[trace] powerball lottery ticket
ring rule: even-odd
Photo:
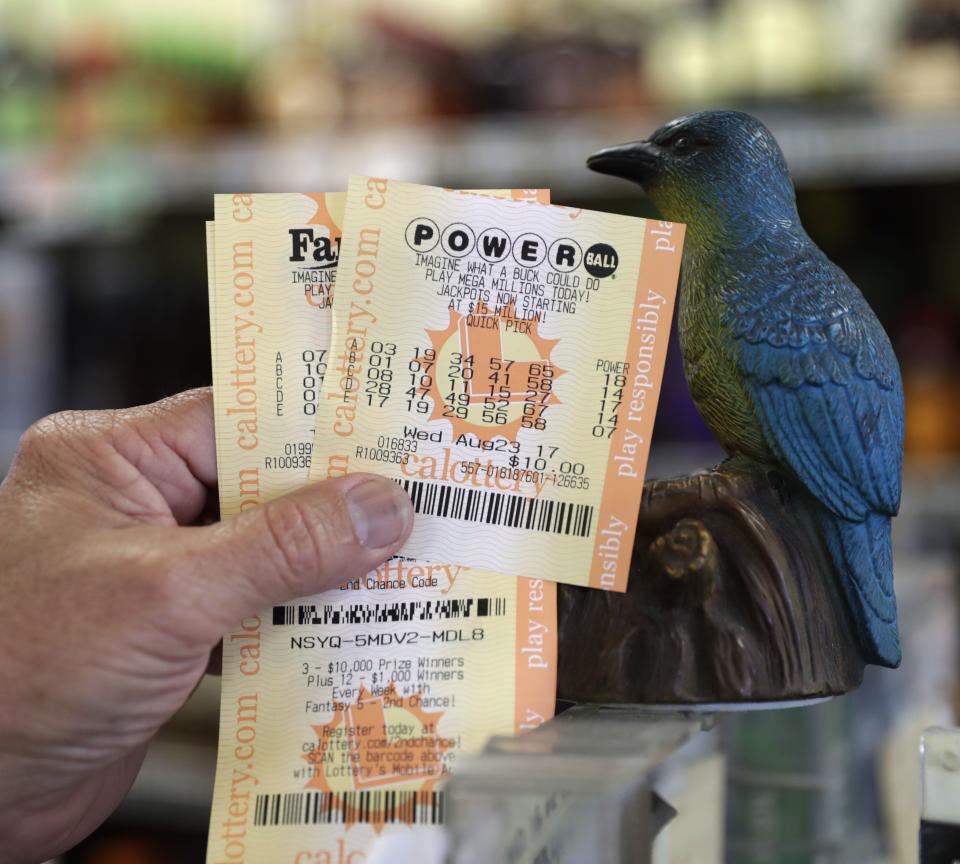
[[[442,824],[445,813],[442,783],[462,754],[478,751],[490,735],[523,732],[553,715],[556,673],[556,587],[548,582],[473,571],[461,565],[396,558],[345,587],[277,606],[238,623],[224,638],[219,754],[207,862],[281,862],[364,861],[376,837],[417,824]],[[207,225],[212,354],[221,516],[225,519],[307,483],[316,414],[327,366],[344,194],[217,195],[214,222]]]
[[[404,554],[614,591],[626,590],[633,539],[675,300],[684,233],[682,224],[507,200],[357,175],[348,188],[328,376],[318,408],[311,476],[316,479],[367,470],[394,477],[410,494],[418,515]]]

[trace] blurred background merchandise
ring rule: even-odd
[[[899,672],[873,671],[856,696],[794,715],[743,717],[728,722],[718,740],[728,759],[724,794],[706,794],[702,782],[664,781],[688,806],[657,862],[720,860],[725,841],[728,861],[785,861],[772,838],[793,836],[792,861],[915,861],[918,773],[915,735],[930,722],[954,722],[960,491],[960,242],[960,3],[944,0],[360,0],[338,3],[309,0],[0,0],[0,475],[25,425],[48,410],[130,405],[210,382],[203,221],[210,217],[213,191],[340,190],[352,170],[450,186],[550,186],[555,202],[647,216],[653,212],[634,187],[586,171],[583,158],[602,145],[643,137],[670,116],[705,107],[739,107],[757,114],[775,131],[793,170],[803,222],[817,243],[860,285],[891,335],[903,367],[908,419],[904,506],[894,534],[906,660]],[[217,683],[209,681],[158,744],[132,797],[107,827],[66,860],[88,862],[201,861],[215,746]],[[676,351],[672,351],[658,417],[652,471],[659,476],[709,464],[719,454],[687,396]],[[714,852],[689,853],[697,812],[708,812]]]

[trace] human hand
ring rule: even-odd
[[[140,766],[149,740],[191,694],[223,632],[267,606],[327,589],[368,572],[400,548],[413,523],[410,501],[394,482],[364,474],[318,483],[213,525],[188,527],[200,517],[217,483],[210,390],[199,390],[130,410],[62,413],[41,420],[25,434],[0,494],[0,697],[0,864],[40,861],[72,847],[99,825],[124,797]]]

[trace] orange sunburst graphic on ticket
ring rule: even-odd
[[[342,234],[342,228],[331,211],[328,200],[328,193],[303,193],[306,197],[311,199],[316,205],[316,211],[307,223],[309,225],[317,225],[326,227],[329,237],[333,241],[339,240]]]
[[[407,696],[399,696],[394,682],[379,695],[374,695],[361,685],[356,702],[336,710],[328,723],[312,726],[318,737],[315,748],[302,757],[313,767],[313,775],[304,788],[321,790],[336,798],[343,825],[368,824],[380,833],[385,824],[402,823],[411,824],[417,821],[417,809],[430,800],[434,785],[446,776],[447,770],[444,755],[455,743],[438,735],[438,725],[444,711],[430,712],[422,707],[422,694],[417,692]]]
[[[513,442],[521,428],[544,429],[548,407],[559,402],[554,389],[555,380],[565,372],[551,361],[551,353],[559,340],[546,338],[540,334],[540,317],[520,318],[513,303],[494,311],[480,301],[472,312],[465,314],[449,308],[449,324],[444,330],[426,330],[433,348],[420,361],[421,372],[429,373],[430,384],[421,388],[421,394],[432,397],[432,410],[429,420],[449,420],[455,440],[462,435],[474,435],[486,439],[501,436]]]

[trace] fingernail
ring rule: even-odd
[[[395,544],[406,531],[410,508],[409,498],[395,482],[386,479],[370,478],[352,487],[346,494],[347,508],[357,536],[363,545],[372,549],[381,548]]]

